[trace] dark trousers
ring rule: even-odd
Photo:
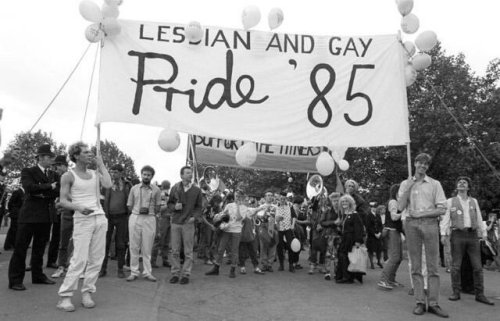
[[[214,258],[214,254],[216,251],[217,246],[215,244],[215,237],[214,232],[211,228],[211,227],[206,224],[202,224],[200,228],[200,244],[199,253],[201,253],[201,258],[202,258],[206,260],[213,260]]]
[[[71,241],[73,230],[73,212],[67,211],[63,211],[61,215],[60,230],[60,237],[58,259],[58,266],[61,267],[68,268],[69,264],[69,259],[70,255],[68,254],[72,252],[71,245]]]
[[[128,217],[127,213],[122,215],[108,215],[108,229],[106,235],[106,243],[105,256],[102,265],[102,269],[105,270],[107,269],[107,265],[110,247],[114,230],[115,230],[115,237],[116,255],[117,259],[118,269],[123,269],[125,262],[125,254],[127,239],[128,221]]]
[[[475,295],[484,294],[482,265],[481,264],[480,244],[477,236],[476,231],[471,231],[453,230],[450,238],[452,259],[451,278],[453,291],[457,293],[461,292],[461,267],[464,254],[468,254],[472,265]]]
[[[9,278],[9,285],[22,284],[24,279],[25,274],[27,250],[33,237],[33,243],[31,255],[31,266],[32,280],[33,282],[40,281],[46,278],[42,270],[44,251],[50,236],[51,223],[18,223],[18,229],[16,237],[15,249],[10,261],[8,274]]]
[[[253,241],[247,242],[240,242],[239,247],[239,264],[240,268],[245,266],[245,262],[248,257],[250,258],[254,268],[258,267],[259,262],[258,262],[257,258],[256,249],[255,243],[257,242],[255,238]]]
[[[159,221],[156,226],[157,230],[152,250],[151,261],[155,263],[157,262],[158,253],[161,252],[162,262],[164,263],[168,262],[169,249],[170,243],[171,221],[171,217],[165,215],[160,217]]]
[[[320,236],[313,240],[312,241],[310,249],[310,261],[313,265],[314,264],[318,263],[318,252],[319,254],[319,264],[321,265],[325,264],[326,251],[327,249],[328,243],[327,245],[328,239]]]
[[[236,267],[238,263],[239,246],[240,242],[241,233],[237,233],[223,232],[218,247],[218,252],[216,264],[220,266],[222,264],[224,252],[225,252],[227,247],[229,246],[231,250],[231,266]]]
[[[277,252],[280,265],[284,265],[284,252],[288,250],[288,258],[289,264],[293,264],[298,262],[298,254],[292,251],[290,247],[293,239],[293,232],[290,228],[290,230],[283,231],[279,231],[278,234],[278,239]],[[286,239],[286,243],[284,239],[284,237]]]
[[[48,254],[47,265],[51,264],[55,264],[57,263],[58,253],[60,241],[60,235],[61,225],[60,220],[57,222],[52,223],[51,230],[51,236],[49,245]]]
[[[11,217],[11,220],[9,230],[8,230],[4,244],[4,250],[9,250],[14,248],[15,247],[15,243],[17,231],[17,217]]]

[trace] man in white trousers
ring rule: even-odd
[[[156,278],[152,275],[151,256],[156,230],[156,214],[159,214],[161,205],[161,191],[157,186],[150,183],[155,173],[154,169],[150,166],[144,166],[141,170],[141,176],[142,182],[132,187],[128,199],[127,205],[131,214],[129,221],[129,234],[130,264],[131,274],[126,280],[130,282],[136,280],[140,274],[139,267],[139,258],[142,254],[143,270],[143,275],[148,281],[156,282]]]
[[[100,155],[94,157],[88,145],[82,142],[77,142],[69,147],[69,158],[77,165],[61,177],[60,206],[65,209],[74,211],[73,222],[73,240],[74,250],[66,276],[58,292],[60,299],[57,305],[58,309],[69,312],[75,311],[75,307],[70,300],[78,286],[79,277],[85,271],[82,289],[82,305],[86,308],[93,308],[95,304],[90,295],[96,291],[95,285],[105,253],[105,240],[108,223],[99,200],[99,180],[103,187],[108,188],[112,186],[111,178],[104,164]],[[97,171],[89,170],[88,166],[96,161]]]

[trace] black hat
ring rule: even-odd
[[[52,148],[50,144],[46,144],[39,146],[39,147],[37,151],[37,155],[39,156],[44,155],[48,155],[52,157],[56,156],[55,155]]]
[[[54,165],[63,165],[68,166],[67,157],[66,155],[59,155],[55,157],[54,161]]]

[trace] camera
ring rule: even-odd
[[[144,215],[148,215],[149,213],[149,208],[147,207],[141,207],[139,211],[139,214]]]

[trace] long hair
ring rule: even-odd
[[[354,211],[356,210],[356,205],[355,201],[353,197],[347,194],[340,197],[339,202],[339,210],[343,218],[344,214],[345,216],[345,211],[343,207],[342,206],[342,202],[344,201],[348,201],[349,205],[349,210],[353,212]]]

